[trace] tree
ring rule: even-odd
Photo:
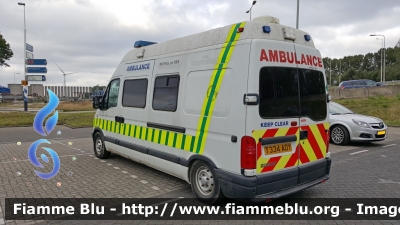
[[[10,50],[10,46],[6,41],[0,33],[0,66],[2,66],[9,67],[9,66],[5,61],[5,60],[9,60],[13,55],[13,53],[11,49]]]

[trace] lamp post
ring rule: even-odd
[[[14,73],[14,85],[15,83],[15,75],[17,74],[21,74],[19,73]]]
[[[380,82],[382,82],[383,66],[382,68],[383,62],[382,60],[383,56],[382,52],[383,48],[383,39],[380,38],[376,38],[377,40],[381,40],[382,42],[381,51],[380,49],[381,57],[381,78]]]
[[[25,11],[25,3],[23,3],[19,2],[18,5],[20,5],[24,7],[24,41],[23,52],[24,68],[24,79],[26,79],[26,28]],[[28,111],[28,103],[24,98],[24,111]],[[23,95],[24,97],[24,92]]]
[[[382,36],[383,38],[384,43],[383,54],[383,81],[381,82],[385,82],[385,63],[386,65],[385,58],[385,51],[386,53],[385,46],[385,37],[384,35],[376,34],[372,34],[369,36]]]
[[[247,11],[246,12],[246,13],[250,13],[250,21],[251,19],[251,12],[252,8],[256,3],[257,1],[254,0],[252,3],[252,4],[251,8]]]
[[[332,76],[331,77],[332,74],[331,67],[331,63],[332,59],[330,59],[330,86],[332,86],[332,78],[331,80]]]
[[[297,14],[296,25],[296,29],[300,28],[299,27],[299,0],[297,0]]]

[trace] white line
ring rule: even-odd
[[[175,203],[172,211],[170,215],[170,217],[172,217],[176,208],[177,204],[178,203]]]
[[[130,176],[133,178],[137,178],[137,176],[133,175]]]
[[[359,153],[370,151],[368,150],[361,150],[363,151],[354,152],[349,154],[350,155],[360,154]]]
[[[139,181],[144,184],[147,184],[148,182],[144,180]]]
[[[384,148],[392,146],[395,146],[397,144],[389,144],[391,145],[381,146]]]
[[[0,164],[13,163],[28,161],[30,160],[28,159],[24,159],[24,160],[8,161],[4,162],[0,162]],[[64,157],[79,156],[90,154],[91,153],[87,153],[85,154],[81,154],[69,155],[65,155],[59,156],[60,158]],[[40,159],[42,158],[38,158],[36,159]],[[47,157],[50,158],[52,157]]]
[[[161,214],[160,217],[163,217],[165,211],[167,207],[168,203],[165,203]]]
[[[381,155],[383,157],[387,157],[385,155]]]

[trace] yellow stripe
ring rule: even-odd
[[[166,133],[168,132],[164,131],[162,133],[160,144],[161,144],[165,145],[166,137]]]
[[[316,124],[309,126],[317,142],[320,149],[320,150],[317,151],[321,151],[322,154],[325,158],[326,153],[327,152],[323,150],[326,150],[326,145],[322,136]]]
[[[306,139],[301,141],[301,144],[310,162],[312,162],[316,160],[317,160],[315,153],[314,153],[312,148],[308,140],[309,139]]]
[[[147,139],[147,141],[151,141],[151,139],[154,129],[150,128],[148,128],[148,133],[146,141]]]
[[[189,151],[190,151],[190,147],[193,136],[191,136],[187,135],[185,141],[184,150]]]

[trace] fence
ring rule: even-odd
[[[332,99],[353,98],[364,98],[380,96],[396,96],[400,94],[400,85],[387,85],[389,86],[373,87],[366,88],[344,89],[334,89],[329,90],[329,94],[331,95]]]

